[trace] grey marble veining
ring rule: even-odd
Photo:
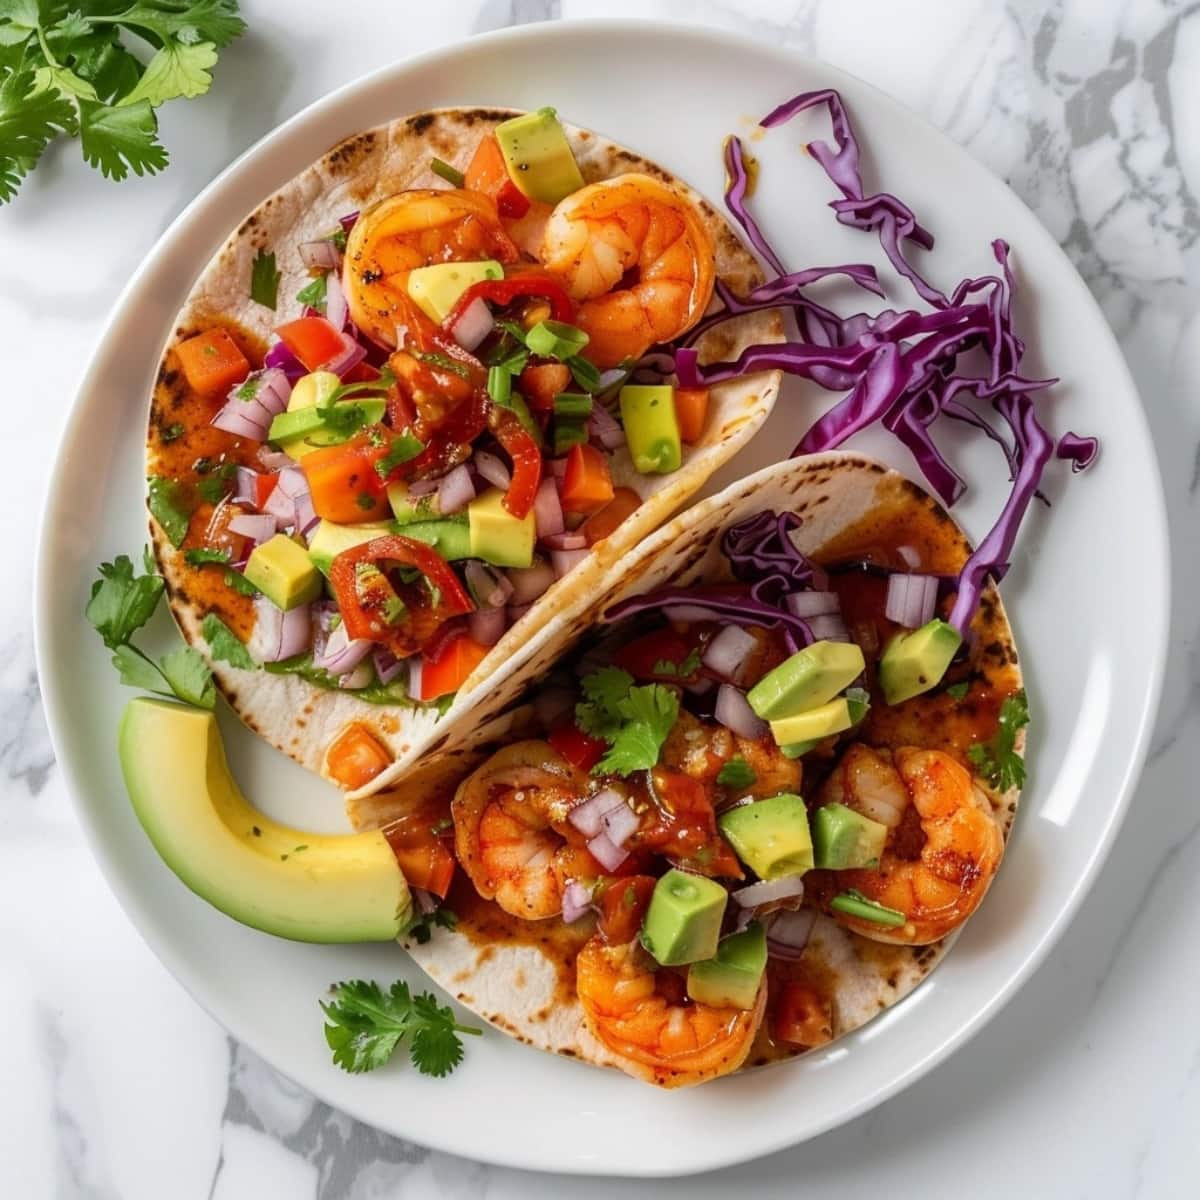
[[[52,759],[35,683],[28,604],[34,547],[31,509],[79,367],[59,352],[65,340],[87,346],[132,267],[186,200],[236,153],[318,94],[392,57],[385,45],[340,50],[328,40],[327,5],[245,2],[252,34],[229,51],[228,66],[210,100],[164,116],[167,143],[194,148],[161,177],[113,193],[60,150],[0,220],[0,326],[15,334],[18,392],[37,399],[14,438],[16,467],[1,482],[0,518],[12,586],[0,593],[0,927],[6,950],[0,1008],[0,1196],[77,1200],[436,1197],[689,1196],[757,1195],[1194,1196],[1200,1156],[1200,1026],[1193,1005],[1200,985],[1200,855],[1200,603],[1200,412],[1194,380],[1200,375],[1200,2],[1180,0],[858,0],[605,0],[477,0],[404,13],[404,51],[519,22],[586,16],[688,17],[811,51],[876,82],[921,111],[1012,185],[1069,253],[1114,326],[1139,383],[1164,471],[1174,546],[1174,625],[1166,690],[1150,760],[1131,816],[1090,899],[1057,950],[1010,1006],[968,1047],[900,1097],[813,1144],[703,1179],[641,1185],[535,1176],[448,1157],[378,1133],[317,1102],[219,1031],[155,962],[129,926],[87,856]],[[358,3],[363,22],[396,19],[387,0]],[[1136,561],[1114,564],[1113,586],[1136,586]],[[76,226],[60,245],[45,241],[67,221]]]

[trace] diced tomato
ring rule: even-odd
[[[592,513],[612,502],[615,494],[608,459],[601,451],[586,443],[573,445],[568,453],[566,468],[561,487],[561,503],[565,512],[582,513]]]
[[[715,813],[708,790],[703,782],[680,772],[659,765],[652,769],[651,796],[658,812],[653,824],[642,826],[630,839],[630,848],[648,848],[667,856],[677,865],[683,865],[699,874],[740,879],[744,875],[737,858],[717,830]]]
[[[598,925],[600,933],[610,945],[623,945],[633,940],[640,929],[656,883],[655,878],[643,874],[611,880],[597,899],[600,912]]]
[[[828,1043],[832,1038],[831,1012],[828,1003],[822,1000],[814,988],[802,982],[787,980],[774,996],[773,1036],[778,1040],[811,1048]]]
[[[528,365],[521,373],[518,386],[520,393],[533,411],[543,413],[553,412],[555,398],[570,387],[571,375],[568,367],[560,363],[548,362]]]
[[[681,439],[686,444],[695,444],[702,438],[707,417],[709,398],[708,388],[686,389],[677,388],[674,393],[676,416]]]
[[[377,776],[391,764],[392,756],[363,724],[355,723],[348,726],[329,747],[326,757],[326,766],[333,779],[346,790],[353,790],[364,786]]]
[[[607,750],[607,743],[585,733],[572,723],[565,723],[552,731],[547,739],[550,745],[565,759],[579,771],[588,772],[594,767]]]
[[[385,483],[374,466],[387,452],[389,441],[387,433],[373,438],[365,432],[342,444],[315,450],[304,456],[300,463],[310,489],[314,509],[318,516],[337,523],[346,524],[382,519],[390,513]]]
[[[668,627],[644,635],[622,645],[613,655],[613,663],[639,680],[669,679],[678,681],[678,667],[688,657],[692,647],[685,638]],[[664,672],[655,669],[662,662],[673,664],[676,670]]]
[[[510,514],[519,519],[525,518],[532,508],[541,480],[543,464],[540,448],[512,411],[497,408],[492,414],[495,436],[512,461],[511,481],[504,497],[503,505]]]
[[[641,505],[641,498],[636,491],[627,487],[617,487],[614,491],[614,497],[609,503],[589,517],[578,531],[587,537],[589,547],[610,536]]]
[[[344,336],[325,318],[318,317],[302,317],[279,326],[275,331],[282,341],[310,372],[330,362],[345,350]]]
[[[218,327],[203,332],[185,340],[175,348],[189,386],[198,393],[209,394],[226,391],[247,377],[251,368],[248,360],[226,329]]]
[[[509,276],[502,280],[485,280],[473,285],[462,295],[444,323],[445,328],[453,328],[455,322],[468,305],[480,297],[500,307],[504,307],[519,298],[534,296],[549,300],[553,319],[572,324],[575,314],[575,307],[561,282],[539,269],[529,269]]]
[[[420,700],[427,701],[457,692],[470,675],[488,654],[490,648],[475,641],[464,633],[449,640],[441,647],[435,656],[425,655],[421,668]]]
[[[441,838],[433,832],[428,809],[422,808],[385,826],[382,830],[409,886],[423,889],[444,898],[448,895],[454,874],[455,862],[452,852]]]
[[[261,511],[275,488],[277,481],[277,476],[273,474],[258,473],[255,478],[254,485],[255,490],[254,499],[255,507]]]
[[[357,364],[341,377],[344,384],[375,381],[382,375],[379,369],[364,360]]]
[[[497,139],[494,135],[488,135],[481,140],[465,173],[464,186],[468,189],[481,192],[492,197],[496,202],[500,217],[519,218],[529,210],[530,202],[511,177]]]

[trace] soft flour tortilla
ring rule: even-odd
[[[607,594],[597,597],[562,627],[563,640],[541,647],[525,670],[526,678],[539,678],[613,602],[667,585],[724,581],[729,577],[720,546],[721,534],[732,524],[767,509],[795,511],[804,522],[792,536],[801,552],[817,552],[846,528],[883,506],[922,505],[947,526],[950,556],[962,563],[971,550],[965,536],[932,498],[897,473],[858,455],[835,453],[784,462],[762,470],[673,519],[625,562]],[[590,1034],[574,990],[570,939],[552,939],[551,944],[488,942],[479,929],[461,925],[455,931],[437,930],[429,943],[406,948],[437,983],[489,1022],[525,1043],[599,1065],[614,1065],[614,1054]],[[832,983],[834,1038],[851,1032],[910,993],[943,956],[953,938],[928,946],[908,947],[867,940],[820,915],[805,953],[805,967]],[[382,826],[432,790],[446,790],[502,745],[527,735],[532,716],[526,706],[496,718],[486,726],[455,730],[441,755],[427,759],[394,790],[348,803],[349,817],[358,829]],[[1020,676],[1012,634],[996,589],[989,585],[974,626],[979,639],[978,670],[995,685],[1019,686]],[[1017,789],[999,795],[980,785],[1007,840],[1018,801]],[[742,1069],[775,1061],[762,1034]],[[936,728],[920,743],[933,748],[940,744]],[[580,929],[579,945],[591,931]],[[1016,749],[1024,754],[1024,732]]]
[[[164,356],[151,407],[148,470],[156,474],[155,430],[175,422],[180,383],[172,347],[200,329],[229,320],[266,341],[275,325],[301,313],[293,298],[309,277],[298,255],[299,244],[326,235],[340,217],[405,189],[446,186],[428,167],[434,155],[464,170],[480,138],[518,110],[464,109],[431,110],[346,139],[252,212],[205,267],[179,317]],[[616,564],[702,487],[707,478],[743,446],[767,417],[778,392],[780,373],[766,372],[713,388],[706,431],[700,444],[685,448],[682,469],[663,477],[638,475],[623,448],[612,457],[614,483],[635,488],[645,499],[642,507],[565,579],[555,584],[502,638],[460,691],[449,717],[476,710],[472,720],[484,720],[511,700],[511,692],[495,690],[498,680],[519,674],[541,631],[564,626],[611,575]],[[324,774],[326,748],[350,722],[364,722],[395,757],[395,766],[370,786],[386,787],[429,742],[440,719],[433,707],[381,706],[358,701],[352,693],[319,688],[296,676],[240,670],[212,659],[200,629],[207,607],[189,584],[196,572],[151,521],[151,534],[173,613],[186,639],[205,654],[229,703],[249,727],[309,769]],[[627,172],[644,172],[669,181],[696,204],[715,244],[717,276],[741,294],[763,279],[759,265],[711,204],[656,164],[589,131],[564,124],[587,183]],[[707,333],[699,344],[704,361],[734,357],[749,344],[783,340],[781,316],[772,310],[736,318]],[[274,252],[281,275],[277,312],[249,299],[251,264],[259,251]]]

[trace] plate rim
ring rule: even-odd
[[[695,1165],[663,1164],[621,1165],[607,1171],[577,1158],[540,1164],[529,1153],[489,1153],[479,1161],[536,1172],[651,1178],[683,1177],[738,1164],[786,1150],[858,1118],[911,1085],[975,1037],[1028,981],[1069,927],[1108,858],[1145,765],[1163,692],[1171,629],[1172,573],[1168,515],[1161,467],[1142,397],[1114,332],[1086,282],[1036,214],[1002,178],[925,117],[874,84],[816,56],[695,21],[624,18],[586,18],[532,23],[475,34],[387,63],[332,90],[266,132],[206,184],[162,231],[116,298],[93,344],[56,439],[52,468],[43,489],[35,547],[33,625],[35,661],[51,745],[90,854],[135,931],[186,992],[228,1034],[321,1101],[375,1129],[375,1115],[352,1100],[330,1100],[319,1081],[301,1080],[239,1032],[198,994],[199,980],[190,981],[169,940],[152,938],[135,917],[137,890],[123,879],[105,848],[84,796],[89,790],[86,778],[63,752],[69,718],[53,664],[53,629],[48,626],[49,590],[52,586],[48,533],[56,506],[52,482],[71,450],[73,419],[88,392],[93,367],[104,357],[112,334],[130,300],[197,211],[231,176],[304,124],[391,77],[458,55],[466,48],[499,47],[510,41],[585,37],[592,31],[642,38],[690,37],[723,44],[737,42],[739,50],[787,61],[802,70],[807,63],[848,80],[932,135],[943,153],[966,160],[1004,190],[1025,211],[1064,266],[1076,294],[1073,302],[1091,309],[1120,364],[1122,383],[1136,401],[1131,413],[1147,448],[1152,495],[1144,498],[1147,544],[1161,568],[1159,604],[1146,610],[1156,618],[1154,651],[1126,767],[1113,790],[1116,799],[1085,863],[1056,916],[1029,945],[1006,983],[933,1049],[836,1112],[814,1120],[801,1136],[784,1129],[745,1152],[724,1148]],[[422,1136],[420,1144],[441,1152],[475,1158],[477,1153],[452,1138]],[[412,1141],[411,1135],[382,1131]]]

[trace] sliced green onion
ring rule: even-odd
[[[448,182],[455,188],[462,188],[465,183],[465,175],[450,164],[439,158],[435,157],[431,161],[430,167],[434,173]]]
[[[507,407],[510,401],[513,375],[505,365],[497,365],[489,368],[487,383],[487,390],[492,401],[498,405]]]
[[[577,420],[556,418],[553,429],[553,450],[556,457],[566,453],[573,446],[587,441],[587,431],[583,422]]]
[[[564,360],[572,358],[585,348],[589,340],[588,335],[582,330],[568,324],[552,320],[542,320],[526,333],[525,342],[531,353],[543,357]]]
[[[601,378],[599,370],[590,361],[578,356],[573,356],[565,360],[577,385],[585,391],[594,394],[599,391]]]
[[[589,417],[592,413],[593,403],[591,395],[571,393],[560,393],[553,401],[554,413],[557,418],[576,418],[581,419]]]
[[[544,446],[544,440],[540,426],[532,415],[523,397],[518,392],[511,392],[507,407],[511,409],[524,429],[531,437],[540,449]]]
[[[905,925],[908,919],[904,913],[887,907],[869,899],[855,888],[835,896],[831,902],[832,909],[843,914],[887,927],[899,927]]]

